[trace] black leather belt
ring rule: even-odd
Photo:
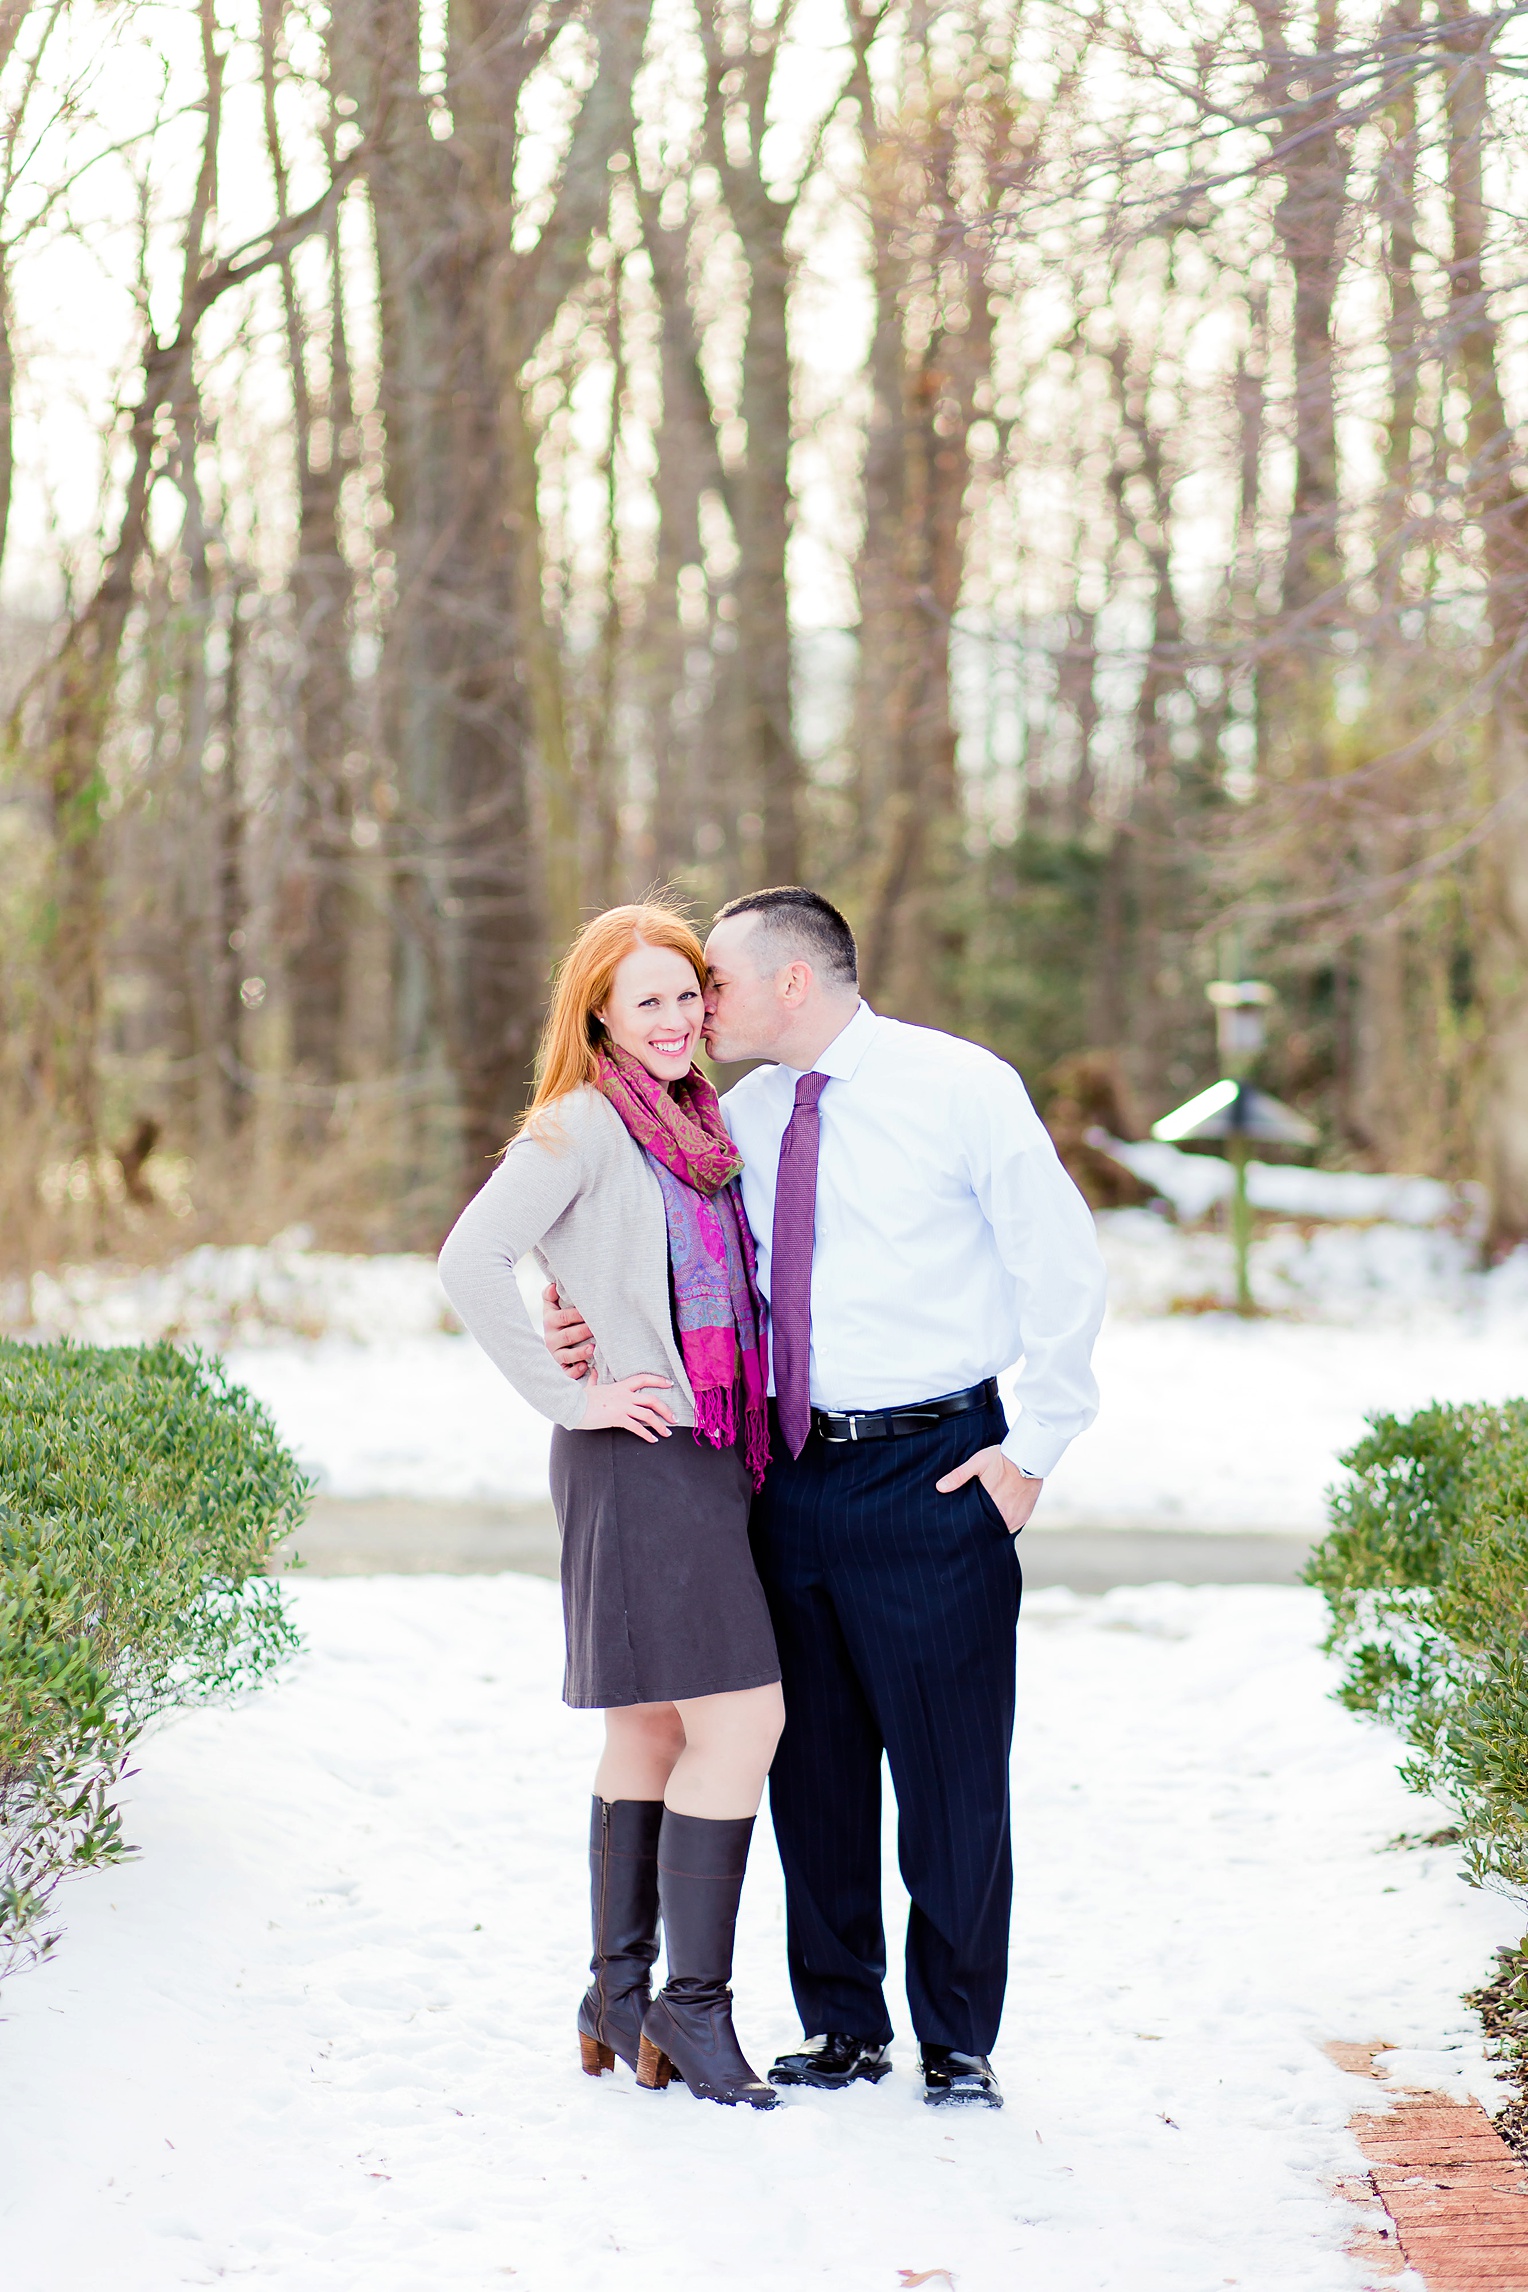
[[[812,1429],[827,1443],[835,1444],[912,1435],[929,1430],[942,1419],[998,1406],[1000,1396],[995,1376],[962,1391],[884,1411],[834,1412],[812,1409]]]

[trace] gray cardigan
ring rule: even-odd
[[[518,1136],[484,1187],[462,1213],[440,1252],[439,1269],[447,1295],[469,1331],[517,1391],[543,1415],[568,1428],[578,1427],[586,1410],[588,1386],[565,1377],[530,1322],[515,1277],[515,1264],[530,1251],[566,1301],[577,1305],[594,1335],[598,1378],[608,1382],[646,1369],[668,1378],[673,1390],[661,1396],[680,1424],[694,1425],[694,1404],[673,1328],[666,1224],[661,1187],[646,1155],[608,1101],[590,1085],[557,1102],[533,1129]]]

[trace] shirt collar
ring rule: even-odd
[[[869,1047],[877,1022],[877,1016],[862,999],[854,1015],[817,1058],[811,1071],[823,1074],[831,1079],[851,1080]]]

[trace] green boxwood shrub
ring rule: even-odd
[[[279,1583],[264,1573],[271,1549],[300,1523],[309,1487],[260,1406],[227,1380],[218,1364],[167,1345],[108,1349],[0,1341],[0,1976],[44,1953],[56,1938],[49,1905],[62,1878],[127,1854],[114,1798],[132,1743],[155,1713],[255,1685],[298,1646]]]
[[[1340,1699],[1393,1725],[1410,1748],[1402,1773],[1412,1787],[1439,1797],[1456,1812],[1469,1873],[1515,1892],[1528,1891],[1528,1401],[1431,1407],[1405,1418],[1376,1414],[1365,1438],[1341,1460],[1350,1477],[1330,1497],[1331,1532],[1313,1554],[1306,1578],[1326,1594],[1332,1618],[1327,1644],[1344,1662]]]

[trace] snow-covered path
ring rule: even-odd
[[[296,2292],[420,2292],[513,2284],[518,2292],[709,2292],[717,2286],[897,2292],[900,2270],[949,2269],[959,2292],[1293,2292],[1358,2283],[1322,2179],[1358,2162],[1343,2126],[1362,2096],[1317,2050],[1325,2037],[1391,2039],[1412,2080],[1488,2089],[1461,1992],[1517,1923],[1510,1906],[1462,1887],[1448,1851],[1384,1852],[1386,1840],[1429,1819],[1394,1777],[1393,1746],[1328,1701],[1315,1596],[1301,1591],[1148,1589],[1088,1603],[1044,1593],[1025,1614],[1016,1781],[1019,1869],[1009,2010],[998,2056],[1007,2110],[955,2120],[920,2106],[901,2000],[897,2075],[839,2097],[800,2095],[764,2119],[579,2074],[571,2024],[585,1957],[583,1849],[596,1720],[560,1707],[556,1589],[509,1577],[304,1582],[296,1595],[311,1649],[288,1679],[241,1709],[182,1717],[145,1744],[128,1818],[143,1860],[72,1889],[59,1957],[6,1987],[0,2025],[0,2278],[8,2292],[131,2292],[242,2278]],[[765,1827],[746,1902],[738,1980],[740,2029],[760,2062],[796,2033],[783,1974],[780,1881]]]

